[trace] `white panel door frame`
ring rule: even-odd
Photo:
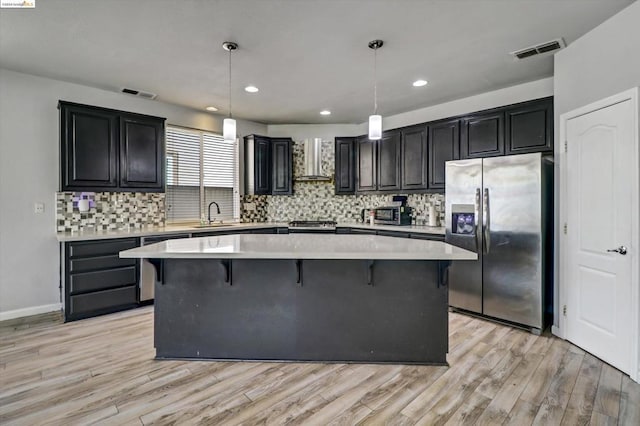
[[[558,227],[559,249],[558,275],[559,279],[559,303],[556,305],[560,311],[559,320],[559,329],[554,330],[559,337],[566,339],[566,318],[563,314],[562,307],[568,303],[567,290],[564,284],[568,282],[568,263],[564,260],[568,259],[568,239],[563,230],[564,224],[568,222],[568,210],[564,200],[568,200],[567,177],[568,170],[567,157],[564,146],[567,139],[567,122],[571,119],[626,101],[631,101],[633,112],[634,152],[632,154],[635,161],[634,179],[631,183],[633,195],[631,216],[632,220],[631,245],[634,254],[632,264],[632,311],[631,315],[632,325],[632,348],[631,379],[640,382],[640,294],[639,283],[640,271],[638,259],[640,255],[639,245],[640,199],[639,193],[640,189],[640,111],[638,107],[639,88],[637,87],[560,115],[560,138],[561,148],[557,153],[556,159],[559,163],[560,174],[559,215],[560,222]]]

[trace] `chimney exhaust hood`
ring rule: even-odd
[[[330,181],[331,178],[322,174],[322,138],[314,138],[312,139],[307,139],[303,141],[304,147],[304,175],[295,178],[296,181]]]

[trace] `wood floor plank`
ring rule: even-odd
[[[510,424],[517,425],[600,424],[640,425],[640,386],[625,375],[572,345],[547,334],[540,336],[455,312],[449,314],[449,366],[184,361],[180,360],[155,360],[153,344],[153,306],[70,323],[42,323],[20,327],[0,327],[0,425],[62,424],[133,425],[151,424],[298,425],[302,424],[441,425]]]

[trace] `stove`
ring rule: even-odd
[[[338,222],[330,220],[296,220],[289,222],[289,233],[304,232],[327,233],[334,233]]]

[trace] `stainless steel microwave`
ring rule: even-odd
[[[376,224],[399,225],[411,225],[411,214],[412,210],[411,207],[401,206],[391,206],[389,207],[380,207],[375,209],[374,214],[374,221]]]

